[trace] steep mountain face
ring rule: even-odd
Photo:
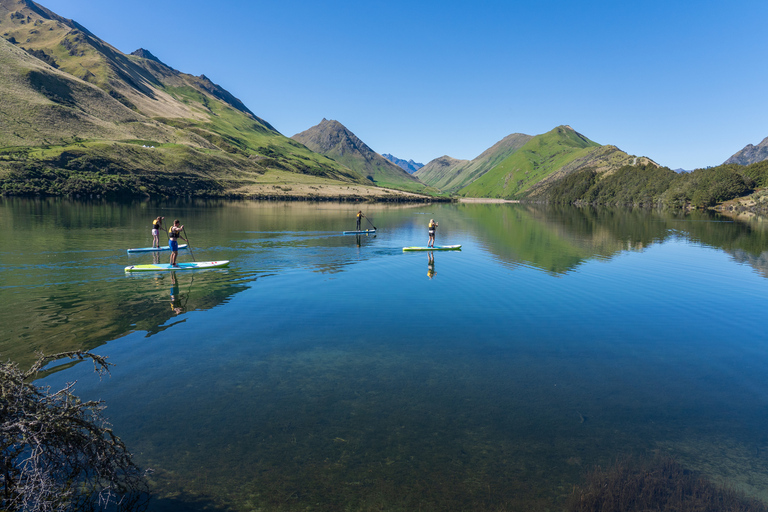
[[[117,101],[106,92],[97,87],[50,66],[4,39],[0,39],[0,86],[3,92],[0,96],[0,103],[3,113],[0,117],[0,146],[37,146],[54,142],[60,142],[64,139],[102,137],[115,140],[119,139],[140,138],[166,141],[171,135],[171,128],[147,120],[140,114]]]
[[[305,131],[292,136],[295,141],[299,142],[314,152],[324,155],[360,173],[378,186],[403,190],[422,192],[426,186],[416,178],[374,151],[338,121],[323,119],[319,124]]]
[[[397,165],[410,174],[414,173],[424,166],[424,164],[415,162],[411,159],[407,161],[403,159],[398,158],[390,154],[383,154],[382,156],[391,162]]]
[[[68,193],[80,188],[108,189],[113,195],[162,195],[168,187],[180,193],[225,194],[256,182],[267,171],[299,173],[351,183],[367,183],[362,175],[312,151],[280,134],[268,123],[253,114],[240,100],[204,76],[197,77],[174,70],[143,48],[127,56],[73,21],[62,17],[29,0],[0,0],[0,113],[0,154],[0,189],[5,193]],[[142,146],[152,147],[153,151],[136,150]]]
[[[133,59],[100,39],[76,22],[61,17],[30,0],[0,0],[0,19],[3,37],[64,72],[95,85],[132,110],[147,114],[175,117],[195,118],[196,114],[190,106],[175,100],[163,89],[168,85],[185,85],[201,89],[200,82],[204,81],[168,68],[155,58],[151,66],[149,59]],[[240,103],[236,106],[249,113]],[[176,83],[166,83],[174,79]]]
[[[760,142],[757,146],[749,144],[744,148],[730,157],[724,164],[737,164],[746,166],[755,163],[768,159],[768,137]]]
[[[432,161],[415,175],[423,182],[445,192],[454,192],[472,182],[493,168],[528,142],[533,136],[517,133],[508,136],[498,142],[471,161],[461,160],[453,160],[453,164],[449,166],[445,165],[450,161],[444,159],[450,157],[440,157],[444,160],[439,162]]]
[[[600,146],[574,130],[569,126],[560,126],[547,133],[533,137],[521,147],[481,176],[458,191],[460,195],[474,197],[489,197],[510,199],[523,197],[529,189],[537,183],[576,159],[584,157]]]

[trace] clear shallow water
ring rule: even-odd
[[[585,469],[628,453],[670,453],[692,468],[768,501],[768,383],[768,349],[763,317],[768,303],[768,237],[758,221],[736,222],[704,214],[678,215],[638,211],[550,209],[513,205],[364,206],[379,231],[375,236],[343,236],[339,232],[352,228],[357,205],[256,203],[109,206],[47,201],[7,200],[0,204],[0,299],[0,354],[25,363],[38,351],[92,348],[115,363],[111,377],[100,382],[84,364],[55,373],[44,381],[55,386],[74,379],[83,398],[105,398],[113,426],[145,466],[155,468],[153,509],[296,510],[382,509],[393,510],[557,510]],[[158,214],[183,220],[197,260],[231,259],[229,270],[134,276],[124,276],[124,265],[152,261],[152,255],[126,255],[125,248],[149,245],[149,221]],[[428,219],[439,220],[437,244],[462,243],[462,252],[417,253],[402,253],[402,246],[425,245]]]

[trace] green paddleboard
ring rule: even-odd
[[[422,247],[404,247],[402,251],[437,251],[456,250],[460,250],[462,245],[448,245],[446,246]]]

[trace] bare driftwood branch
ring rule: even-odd
[[[36,387],[30,380],[50,362],[64,358],[93,361],[95,371],[100,375],[107,373],[110,365],[104,357],[81,351],[74,351],[47,356],[41,355],[28,371],[22,371],[12,362],[0,363],[0,510],[45,512],[54,511],[87,511],[104,509],[129,511],[145,509],[148,501],[145,473],[136,466],[126,446],[112,431],[103,415],[105,404],[101,401],[82,401],[72,393],[73,382],[53,393],[49,387]]]

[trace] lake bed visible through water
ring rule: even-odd
[[[716,481],[768,502],[768,337],[763,316],[768,309],[768,228],[758,219],[743,222],[710,213],[545,207],[517,204],[365,205],[320,203],[211,202],[125,205],[5,198],[0,201],[0,357],[28,365],[39,351],[50,353],[83,348],[110,358],[112,375],[100,381],[88,363],[63,367],[38,382],[56,387],[73,380],[82,399],[105,399],[109,420],[143,467],[152,467],[153,510],[559,510],[586,470],[626,455],[667,454]],[[154,262],[154,254],[126,254],[126,248],[150,246],[151,220],[160,215],[183,222],[193,251],[180,251],[178,261],[231,260],[228,269],[136,275],[125,274],[125,265]],[[462,244],[461,251],[404,254],[402,247],[427,244],[427,222],[438,220],[437,245]],[[354,227],[358,208],[378,230],[372,235],[341,235]]]

